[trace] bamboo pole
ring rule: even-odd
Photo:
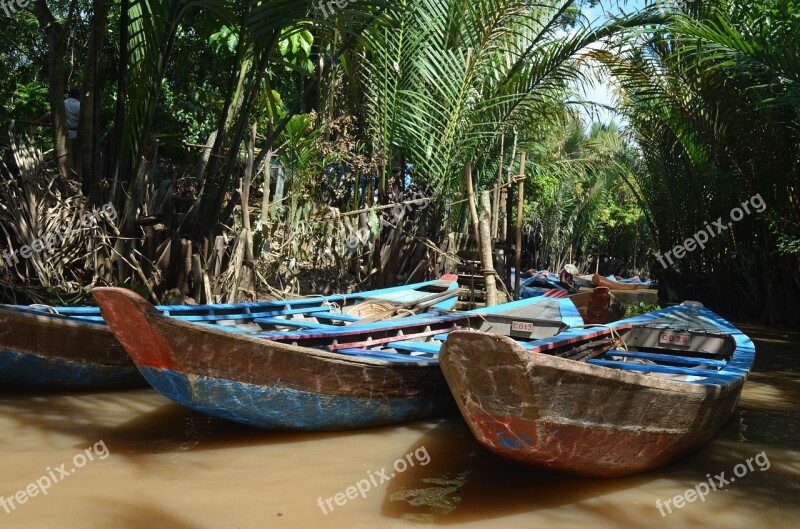
[[[515,298],[519,298],[520,294],[521,274],[522,236],[522,225],[524,210],[524,187],[526,156],[526,152],[522,151],[520,159],[520,168],[518,188],[517,216],[516,225],[516,245],[515,266],[516,270],[515,279]]]
[[[264,164],[264,180],[262,186],[262,203],[260,220],[262,228],[268,224],[268,220],[270,207],[270,196],[271,174],[271,166],[273,155],[273,151],[270,149],[267,154]]]
[[[497,239],[499,230],[499,223],[501,203],[501,196],[505,196],[505,190],[503,186],[503,173],[504,151],[504,143],[505,137],[504,133],[501,137],[500,152],[498,167],[498,176],[496,188],[494,192],[491,225],[491,235],[492,239]]]
[[[506,221],[503,225],[503,233],[502,238],[508,242],[508,255],[510,259],[510,245],[512,215],[513,209],[513,189],[511,186],[513,179],[512,174],[514,163],[516,156],[518,136],[515,131],[513,146],[507,172],[508,187],[504,189],[506,208],[506,213],[507,217]],[[510,263],[508,267],[510,271]]]
[[[469,208],[473,231],[477,246],[480,248],[479,221],[475,201],[474,188],[472,178],[472,163],[466,163],[464,168],[465,174],[465,180],[467,191],[467,195]]]
[[[482,273],[484,277],[486,294],[486,306],[493,306],[498,304],[495,273],[492,254],[492,240],[490,232],[491,212],[491,199],[489,190],[481,193],[481,212],[479,221],[480,243],[480,256],[482,269]]]

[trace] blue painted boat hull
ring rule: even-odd
[[[144,387],[142,377],[134,365],[114,365],[78,362],[55,358],[47,358],[33,354],[7,350],[0,350],[0,381],[3,387],[24,388],[42,390],[72,390],[119,389]]]
[[[55,313],[42,307],[29,307],[0,305],[0,387],[65,390],[122,389],[148,386],[124,349],[104,323],[98,307],[57,308]],[[377,299],[398,302],[416,301],[439,291],[456,293],[458,285],[455,279],[446,275],[446,279],[354,294],[300,298],[292,300],[252,303],[193,306],[162,306],[159,310],[175,318],[232,328],[236,324],[305,313],[314,314],[329,310],[328,302],[343,303]],[[448,310],[457,302],[454,296],[444,299],[432,300],[433,305],[425,305],[426,310]],[[347,321],[360,319],[352,314],[342,318]]]
[[[443,394],[397,398],[376,398],[347,395],[329,395],[277,386],[268,387],[212,377],[195,375],[190,376],[167,369],[141,368],[141,373],[154,389],[177,403],[205,414],[256,427],[273,430],[336,431],[382,426],[431,417],[446,409],[456,410],[450,395]]]

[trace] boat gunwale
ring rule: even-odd
[[[349,294],[315,295],[287,299],[237,303],[190,305],[161,305],[155,306],[156,310],[168,316],[180,317],[182,314],[171,314],[172,312],[185,313],[210,313],[215,310],[244,311],[254,308],[274,308],[279,309],[288,305],[317,305],[323,303],[335,303],[356,300],[367,301],[380,298],[375,297],[399,292],[416,290],[428,287],[440,285],[446,291],[457,290],[458,286],[457,280],[440,278],[434,280]],[[0,304],[0,309],[53,316],[60,316],[90,323],[99,323],[89,320],[81,320],[82,317],[100,316],[100,306],[77,307],[22,305]],[[219,319],[223,320],[231,314],[222,314]],[[61,311],[66,313],[51,312],[50,308]],[[433,308],[439,304],[435,304],[428,308]]]
[[[707,309],[689,308],[682,305],[656,311],[652,313],[606,325],[593,325],[582,329],[576,328],[569,329],[552,337],[536,340],[534,347],[527,347],[506,336],[494,335],[512,343],[521,362],[526,361],[573,373],[672,391],[721,396],[741,388],[749,375],[755,355],[755,348],[751,339],[723,319]],[[734,341],[735,347],[725,367],[700,380],[685,381],[658,377],[643,373],[610,367],[593,365],[578,361],[552,356],[546,352],[558,347],[611,334],[612,330],[616,331],[627,330],[637,327],[643,327],[662,316],[680,310],[690,310],[701,312],[703,316],[709,318],[721,331],[720,337],[731,337]],[[454,337],[469,333],[492,334],[470,331],[455,331],[449,336]],[[599,331],[592,331],[588,327],[602,327]]]

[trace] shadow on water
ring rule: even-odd
[[[409,448],[408,453],[424,445],[430,456],[430,463],[425,466],[416,465],[392,479],[385,495],[382,510],[382,516],[422,523],[432,523],[445,525],[492,519],[570,506],[596,519],[624,523],[643,515],[659,518],[653,502],[658,498],[670,498],[723,471],[730,477],[735,466],[765,450],[771,464],[763,473],[755,463],[755,471],[736,484],[736,492],[744,497],[756,496],[761,505],[778,509],[786,505],[796,505],[800,489],[800,443],[794,443],[792,451],[766,445],[735,442],[718,438],[698,452],[663,469],[631,477],[612,479],[591,479],[570,477],[523,466],[498,457],[479,446],[463,422],[454,419],[446,421],[424,435]],[[641,506],[618,509],[617,500],[606,499],[609,495],[624,493],[631,498],[640,496],[644,490],[653,492]]]
[[[479,445],[461,418],[445,421],[422,436],[409,448],[408,453],[424,445],[431,457],[427,466],[417,465],[398,475],[389,483],[381,513],[390,518],[444,525],[491,519],[570,506],[595,520],[640,525],[640,516],[651,517],[654,523],[660,519],[654,503],[657,498],[670,498],[725,471],[730,478],[736,466],[764,451],[764,471],[753,462],[755,469],[729,489],[725,501],[747,501],[771,512],[796,512],[800,486],[800,352],[796,352],[800,333],[775,332],[759,327],[752,327],[747,331],[756,343],[757,359],[752,376],[746,385],[739,406],[713,441],[698,451],[662,469],[632,477],[615,479],[589,479],[569,477],[522,466],[495,456]],[[619,505],[605,497],[618,493],[642,499],[641,505]],[[682,511],[687,523],[702,522],[691,518],[704,515],[699,511]]]
[[[45,433],[49,432],[69,435],[83,439],[75,445],[78,449],[103,439],[113,453],[137,455],[252,447],[291,443],[305,443],[334,438],[367,434],[373,436],[391,431],[390,427],[348,432],[319,432],[269,431],[205,415],[169,401],[149,389],[108,393],[81,393],[59,394],[47,393],[0,395],[0,411],[21,430],[33,429]]]
[[[165,506],[123,503],[115,505],[113,510],[108,511],[107,527],[113,527],[117,529],[138,529],[145,527],[152,529],[197,529],[201,527],[183,519],[177,514],[171,514]],[[102,502],[102,498],[98,498],[98,502]],[[97,516],[103,516],[99,512]]]
[[[557,474],[520,465],[498,457],[481,447],[474,439],[465,423],[460,418],[447,420],[425,434],[409,448],[409,452],[424,446],[430,455],[430,463],[425,466],[416,465],[394,478],[390,483],[384,501],[382,512],[384,516],[426,523],[450,524],[501,517],[571,504],[602,494],[636,488],[653,479],[648,475],[612,480],[581,479]]]

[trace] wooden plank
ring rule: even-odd
[[[640,364],[599,359],[593,359],[586,362],[591,365],[620,369],[630,371],[672,374],[707,377],[716,374],[717,370],[709,369],[710,370],[687,368],[661,365],[657,364]]]
[[[371,358],[388,361],[396,363],[415,363],[438,364],[438,358],[432,358],[424,356],[415,356],[407,354],[394,353],[383,351],[376,351],[360,348],[354,348],[350,349],[341,349],[336,353],[363,358]]]
[[[438,355],[442,343],[405,341],[397,341],[386,344],[386,347],[415,352],[420,352]]]
[[[325,312],[317,312],[319,313],[314,313],[314,317],[318,319],[332,320],[336,320],[348,322],[353,322],[361,320],[356,316],[341,313]]]
[[[413,334],[403,335],[401,334],[372,340],[372,339],[364,341],[338,344],[332,344],[327,346],[328,350],[333,351],[341,349],[363,347],[369,347],[389,343],[394,341],[398,341],[398,338],[403,338],[407,339],[420,338],[431,336],[441,333],[441,329],[437,329]]]
[[[613,356],[649,360],[657,362],[669,362],[687,365],[701,365],[710,367],[721,368],[726,366],[727,362],[723,360],[719,360],[704,358],[690,357],[674,355],[653,353],[611,350],[606,353],[606,356]]]
[[[280,326],[314,329],[328,329],[332,326],[306,321],[289,319],[273,318],[256,318],[253,322],[260,324]]]

